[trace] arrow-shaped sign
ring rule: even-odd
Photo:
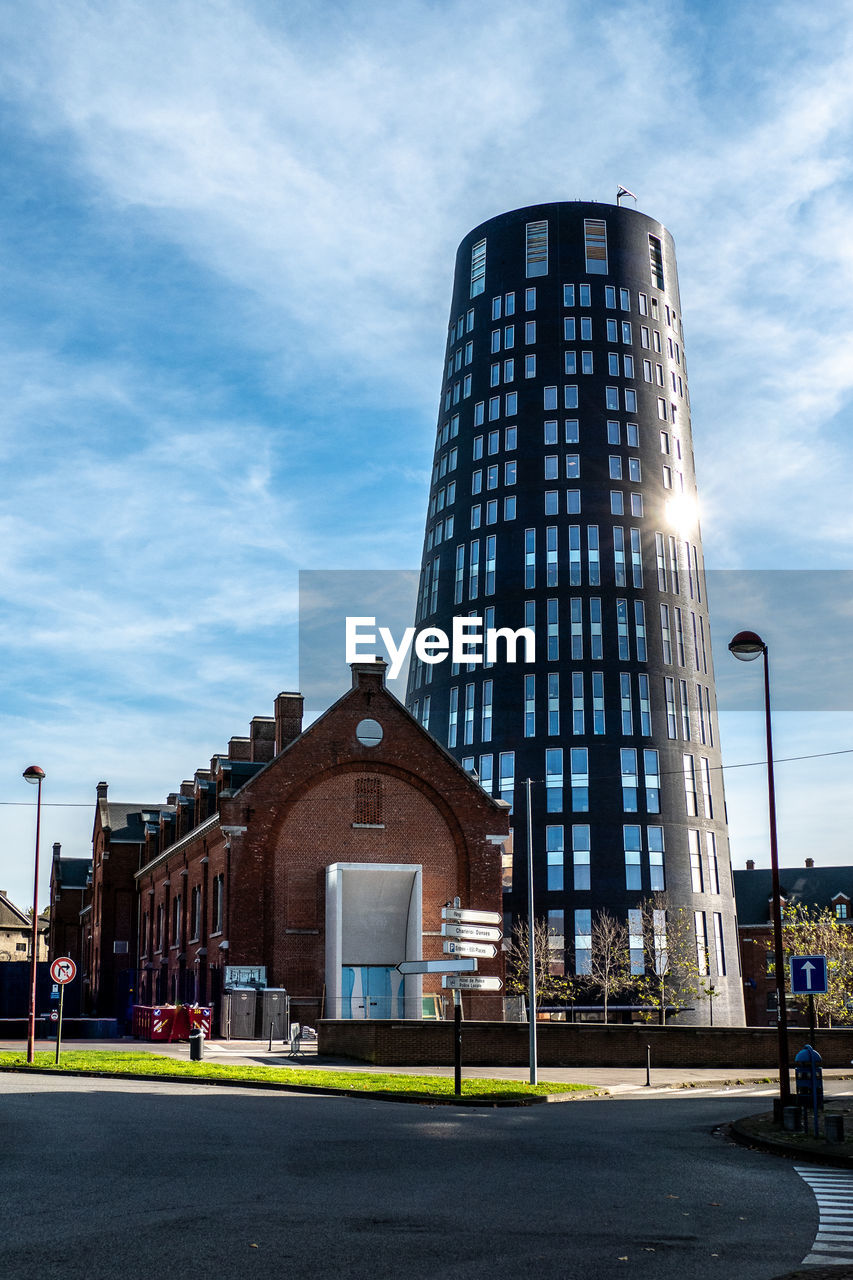
[[[497,925],[502,924],[502,917],[500,913],[474,909],[443,907],[441,914],[443,920],[459,923],[472,923],[486,925]]]
[[[502,989],[502,982],[500,978],[491,976],[462,974],[462,975],[446,977],[442,979],[442,985],[445,989],[462,990],[485,990],[496,991]]]
[[[443,951],[445,955],[472,956],[487,958],[492,958],[496,956],[497,950],[495,944],[456,940],[444,940],[443,945]]]
[[[398,972],[403,975],[434,973],[449,973],[472,972],[477,970],[477,959],[458,958],[456,959],[417,960],[402,962],[396,966]]]
[[[441,929],[442,937],[454,938],[465,940],[488,942],[499,942],[502,937],[501,929],[495,927],[471,924],[443,923]]]

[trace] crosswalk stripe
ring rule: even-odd
[[[853,1173],[817,1169],[812,1167],[795,1166],[795,1170],[809,1186],[815,1197],[819,1213],[818,1230],[811,1250],[800,1265],[820,1265],[828,1262],[849,1264],[853,1263]]]

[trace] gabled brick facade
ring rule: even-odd
[[[250,739],[232,739],[227,755],[214,757],[203,778],[197,773],[193,796],[171,797],[178,817],[161,816],[159,846],[148,843],[136,879],[139,891],[141,1004],[167,1000],[217,1003],[226,965],[265,966],[268,986],[286,987],[294,1003],[293,1016],[302,1022],[339,1014],[326,1003],[326,873],[335,863],[421,867],[423,957],[441,956],[441,907],[457,895],[465,905],[501,912],[501,844],[509,829],[508,806],[489,797],[384,687],[384,664],[355,664],[352,689],[302,734],[300,695],[280,694],[273,719],[253,721]],[[500,1017],[500,996],[479,995],[464,999],[468,1017]],[[356,728],[366,719],[380,723],[382,740],[372,745],[359,741]],[[180,798],[193,801],[192,825],[182,830]],[[501,956],[479,963],[482,973],[501,973]],[[440,978],[424,979],[423,992],[441,991]]]
[[[64,956],[72,958],[80,971],[82,967],[82,945],[81,914],[91,882],[92,862],[87,858],[62,858],[60,843],[54,843],[51,866],[50,903],[49,960]]]

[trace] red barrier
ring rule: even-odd
[[[205,1039],[209,1039],[211,1035],[212,1019],[212,1009],[208,1007],[193,1006],[188,1009],[190,1029],[194,1029],[199,1028],[203,1031]]]
[[[133,1009],[132,1034],[135,1039],[148,1039],[150,1031],[150,1021],[151,1009],[148,1007],[136,1005]]]
[[[176,1010],[176,1006],[157,1006],[152,1009],[152,1015],[150,1029],[148,1038],[152,1041],[170,1041],[174,1038],[173,1031]]]
[[[212,1009],[208,1007],[164,1005],[154,1006],[134,1006],[133,1013],[132,1033],[135,1038],[153,1041],[163,1041],[188,1040],[190,1031],[197,1027],[201,1028],[206,1039],[210,1038],[212,1022]]]

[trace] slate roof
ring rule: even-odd
[[[157,821],[162,811],[174,811],[175,806],[160,804],[121,803],[108,800],[101,803],[101,815],[102,825],[111,827],[111,843],[142,843],[145,839],[143,812],[157,814]]]
[[[853,866],[797,868],[780,868],[779,874],[781,895],[787,902],[800,903],[819,908],[832,908],[834,899],[840,892],[853,902]],[[772,892],[771,870],[767,869],[735,870],[733,874],[738,922],[740,926],[768,924],[770,915],[769,902]]]
[[[85,889],[92,865],[92,860],[83,858],[59,858],[54,863],[57,875],[57,887],[61,889]]]

